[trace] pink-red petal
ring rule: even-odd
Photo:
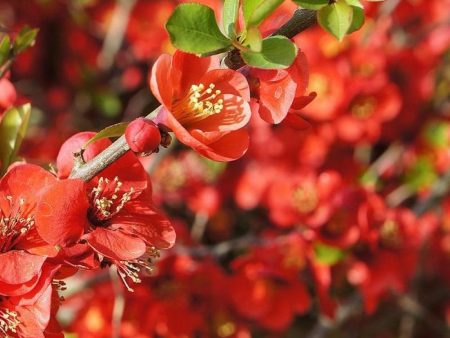
[[[146,246],[143,240],[134,236],[125,234],[118,230],[111,230],[99,227],[85,236],[84,238],[93,249],[104,256],[114,260],[126,261],[136,259],[143,255],[146,251]]]

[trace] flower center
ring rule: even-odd
[[[4,338],[11,338],[13,337],[9,335],[9,333],[14,334],[18,333],[17,332],[17,327],[20,323],[20,322],[17,318],[17,313],[8,309],[4,309],[0,308],[0,332]]]
[[[294,205],[297,210],[301,213],[304,214],[308,213],[312,211],[317,207],[318,203],[318,198],[317,193],[313,186],[306,185],[302,185],[295,189],[292,196]]]
[[[134,192],[134,188],[130,188],[130,191],[120,194],[120,189],[122,185],[117,176],[112,180],[101,177],[98,182],[97,187],[93,188],[90,195],[91,207],[89,211],[89,217],[94,226],[99,226],[103,225],[103,222],[111,218],[118,213],[131,198],[131,196]]]
[[[0,252],[5,252],[12,248],[34,225],[34,220],[32,216],[29,216],[30,211],[29,207],[22,198],[15,202],[12,196],[5,196],[9,204],[9,211],[0,210]]]
[[[184,126],[186,126],[192,123],[200,121],[212,115],[220,113],[223,109],[224,100],[221,91],[217,89],[215,91],[215,84],[211,83],[207,88],[204,84],[192,85],[189,92],[183,99],[173,105],[173,115],[177,118],[178,122]]]
[[[377,103],[375,98],[371,97],[365,97],[355,100],[355,101],[351,106],[350,111],[351,109],[351,114],[355,117],[361,119],[366,119],[370,117],[371,117],[374,112]]]
[[[380,235],[382,243],[383,244],[387,247],[392,248],[398,248],[402,243],[400,231],[399,226],[394,220],[387,220],[382,226],[380,230]]]

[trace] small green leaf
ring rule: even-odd
[[[236,34],[235,27],[238,16],[239,10],[239,0],[225,0],[224,2],[222,16],[222,24],[227,36],[232,39],[236,38]]]
[[[316,258],[318,262],[328,265],[333,265],[345,258],[345,253],[342,249],[320,243],[316,243],[314,246],[315,259]]]
[[[169,33],[172,44],[179,49],[189,53],[201,54],[217,52],[221,52],[226,50],[231,47],[231,42],[227,37],[223,35],[218,26],[215,18],[214,11],[210,8],[206,6],[194,3],[188,3],[177,6],[166,24],[166,28]]]
[[[113,137],[119,137],[123,135],[129,123],[127,122],[123,122],[115,124],[109,126],[105,128],[100,131],[85,143],[82,148],[85,149],[91,144],[96,141],[101,139]]]
[[[409,168],[405,175],[405,182],[409,188],[411,188],[416,191],[422,189],[420,188],[429,187],[435,182],[437,178],[437,174],[431,160],[424,156],[420,156],[411,168]]]
[[[257,26],[283,3],[283,0],[243,0],[243,9],[244,19],[246,23],[246,27]]]
[[[249,65],[257,68],[270,69],[281,69],[288,68],[293,62],[297,54],[297,48],[295,44],[287,38],[283,36],[272,36],[262,40],[262,48],[260,53],[250,51],[248,52],[242,52],[241,55],[245,62]]]
[[[31,104],[26,104],[21,106],[11,108],[7,111],[5,113],[0,123],[0,153],[1,169],[0,176],[4,174],[11,163],[15,161],[18,152],[21,144],[25,136],[28,127],[28,123],[30,118],[31,108]]]
[[[365,20],[364,9],[360,1],[358,0],[346,0],[347,4],[350,5],[353,11],[352,20],[350,27],[347,32],[346,34],[349,34],[356,31],[360,29],[364,23]]]
[[[0,43],[0,66],[2,65],[9,59],[10,55],[10,47],[11,49],[10,43],[10,39],[8,35],[5,35],[1,42]]]
[[[26,49],[34,44],[39,29],[32,29],[26,26],[25,27],[21,29],[14,42],[13,51],[14,49],[14,54],[16,55],[20,53]]]
[[[427,125],[424,131],[424,136],[427,143],[433,147],[443,148],[450,146],[448,137],[450,130],[450,126],[447,122],[437,121],[433,121]]]
[[[94,104],[100,111],[103,115],[109,118],[114,118],[118,116],[122,108],[122,104],[120,100],[114,93],[107,91],[100,91],[94,94]]]
[[[303,8],[308,9],[314,10],[318,10],[328,5],[329,4],[329,0],[294,0],[295,3]]]
[[[261,52],[262,48],[262,36],[258,28],[256,27],[250,27],[247,31],[246,37],[245,38],[244,45],[249,47],[251,51],[256,52]]]
[[[333,35],[340,41],[342,40],[345,35],[348,31],[352,23],[353,11],[352,7],[345,2],[345,0],[337,0],[336,2],[329,6],[324,7],[318,11],[318,21],[321,27]]]

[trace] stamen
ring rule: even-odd
[[[206,89],[205,84],[192,85],[188,94],[184,99],[174,105],[173,113],[182,124],[186,125],[193,122],[202,120],[214,114],[220,113],[224,107],[224,100],[218,97],[222,94],[221,90],[214,90],[216,87],[214,83],[210,83]]]
[[[132,194],[134,193],[134,189],[130,187],[130,191],[123,193],[120,197],[119,194],[122,183],[117,176],[112,181],[107,178],[100,177],[97,187],[93,188],[91,194],[92,207],[95,218],[101,221],[106,220],[118,213],[131,198]]]
[[[0,333],[3,335],[1,336],[7,338],[11,338],[13,337],[9,335],[9,333],[14,334],[16,334],[18,325],[22,323],[17,319],[17,313],[8,309],[0,309]]]
[[[8,195],[6,199],[9,205],[9,210],[6,215],[5,210],[0,210],[0,252],[4,252],[14,247],[23,235],[25,235],[34,225],[34,218],[30,214],[31,206],[27,205],[22,197],[14,202],[13,197]]]

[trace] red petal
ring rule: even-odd
[[[0,266],[0,282],[11,284],[19,284],[27,282],[37,276],[40,272],[43,264],[47,257],[31,255],[23,251],[15,250],[0,254],[0,260],[2,263]]]
[[[72,136],[65,141],[61,147],[57,157],[56,164],[58,171],[58,178],[65,178],[69,177],[73,167],[74,159],[74,153],[79,152],[82,146],[97,133],[94,132],[81,132]],[[89,145],[83,154],[84,161],[89,161],[109,146],[112,142],[108,139],[103,139],[96,141]]]
[[[261,81],[259,91],[260,109],[259,111],[261,118],[267,122],[276,124],[281,122],[286,116],[295,97],[296,83],[288,76],[280,81],[275,82],[269,81]]]
[[[115,177],[118,177],[122,184],[118,192],[121,193],[129,192],[132,187],[135,192],[140,192],[146,189],[151,189],[151,184],[148,175],[137,157],[132,152],[128,152],[105,169],[96,175],[96,177],[89,182],[89,190],[97,186],[98,180],[101,176],[110,180],[114,180]]]
[[[248,124],[251,117],[251,112],[250,105],[239,96],[225,94],[223,96],[224,102],[224,106],[221,112],[217,114],[214,114],[198,122],[192,123],[189,127],[190,130],[198,130],[206,135],[208,133],[220,135],[224,132],[233,131],[241,128]]]
[[[223,94],[230,94],[241,97],[246,101],[250,101],[250,92],[249,85],[245,76],[242,74],[233,70],[227,69],[215,69],[206,73],[199,81],[207,86],[210,84],[215,84],[215,89],[219,89]]]
[[[303,130],[311,128],[311,124],[296,113],[288,113],[286,117],[283,121],[283,124],[298,130]]]
[[[170,70],[172,66],[172,56],[164,54],[157,59],[152,68],[151,73],[150,72],[148,80],[150,88],[153,94],[157,99],[160,103],[170,108],[171,106],[173,94],[173,84],[170,78]]]
[[[112,219],[113,226],[122,230],[127,233],[135,235],[144,240],[149,244],[161,249],[166,249],[171,247],[175,244],[176,235],[174,230],[170,223],[166,218],[159,214],[146,203],[137,200],[127,203],[125,210],[117,215]]]
[[[80,238],[84,231],[88,226],[87,213],[89,205],[86,193],[85,184],[82,180],[65,180],[57,181],[46,189],[43,193],[35,215],[36,227],[40,236],[50,244],[64,246],[75,243]]]
[[[204,153],[199,152],[205,156],[211,159],[218,161],[230,161],[235,160],[243,156],[246,152],[248,148],[249,142],[249,137],[248,133],[246,129],[241,129],[234,131],[227,134],[217,141],[209,145],[209,149]]]
[[[33,202],[37,200],[40,192],[48,185],[56,181],[56,179],[52,174],[38,166],[30,164],[19,164],[10,169],[0,181],[0,207],[5,213],[10,208],[5,197],[8,195],[13,197],[14,201],[17,201],[21,198],[25,200],[25,203],[34,206]]]
[[[130,235],[125,234],[118,230],[110,230],[102,228],[98,228],[93,231],[84,237],[93,249],[103,255],[114,260],[133,260],[143,255],[146,251],[146,246],[143,240]]]
[[[192,54],[176,51],[172,59],[172,66],[170,76],[170,82],[174,87],[174,91],[173,96],[176,98],[180,98],[188,93],[192,85],[201,83],[203,75],[207,73],[211,69],[215,69],[219,68],[219,59],[216,57],[198,57]]]

